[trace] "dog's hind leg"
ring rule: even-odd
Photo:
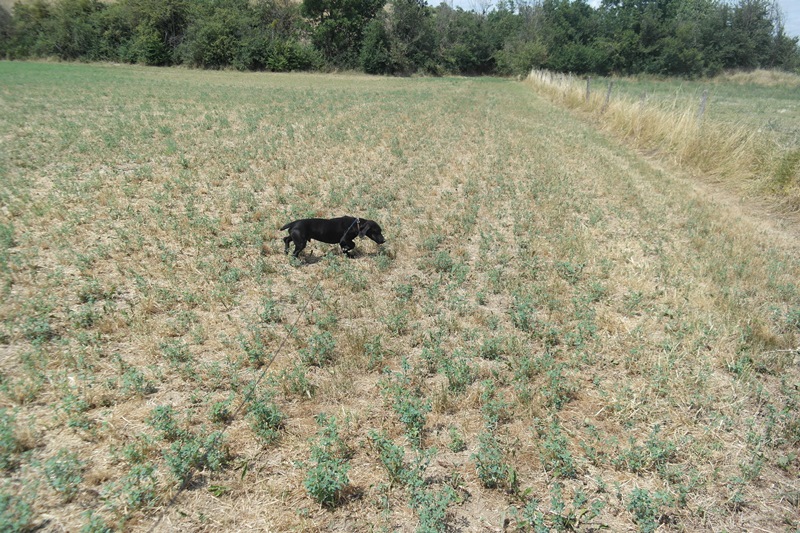
[[[285,246],[285,252],[283,253],[288,254],[289,252],[289,245],[292,240],[290,236],[287,236],[283,238],[283,239]]]
[[[295,245],[295,249],[293,253],[294,257],[297,258],[299,257],[299,253],[306,247],[307,241],[297,234],[291,234],[291,238]]]

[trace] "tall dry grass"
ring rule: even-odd
[[[662,100],[651,102],[644,96],[638,99],[628,95],[613,94],[606,84],[587,87],[586,79],[534,69],[526,79],[529,84],[555,102],[590,115],[604,130],[621,137],[640,150],[657,152],[670,158],[687,170],[727,182],[743,192],[767,194],[783,206],[795,210],[800,208],[800,167],[797,163],[798,150],[782,146],[768,134],[749,125],[725,123],[708,119],[706,111],[711,102],[701,99],[687,106],[686,100],[667,102]],[[752,83],[753,75],[747,78],[727,76],[731,83]],[[761,74],[758,79],[779,79]]]
[[[733,83],[741,85],[752,84],[769,87],[778,86],[787,86],[796,89],[800,89],[800,76],[787,72],[774,70],[758,69],[750,71],[738,71],[726,72],[716,77],[711,81],[723,83]]]

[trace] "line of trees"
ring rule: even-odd
[[[798,38],[787,37],[776,0],[605,0],[595,9],[585,0],[502,0],[493,5],[485,1],[483,12],[467,11],[444,2],[432,8],[425,0],[149,0],[21,0],[9,11],[0,6],[0,57],[12,59],[55,57],[65,60],[128,62],[152,65],[185,65],[201,68],[280,71],[338,69],[354,69],[376,74],[525,74],[534,67],[572,73],[681,75],[689,77],[711,75],[726,69],[776,68],[795,71],[800,69]]]

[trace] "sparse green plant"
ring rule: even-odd
[[[659,435],[661,430],[660,425],[655,425],[644,445],[638,445],[632,436],[629,441],[629,449],[621,450],[612,460],[612,464],[617,468],[625,468],[634,473],[649,470],[656,470],[663,474],[665,466],[675,458],[677,448],[674,442],[666,440],[660,440]]]
[[[231,408],[231,398],[228,399],[214,402],[210,405],[209,415],[212,421],[218,423],[225,423],[229,421],[232,415]]]
[[[390,483],[404,482],[408,475],[404,458],[406,453],[403,448],[395,444],[382,432],[372,430],[368,433],[370,441],[378,453],[378,457],[389,475]]]
[[[760,477],[766,462],[763,454],[756,449],[749,460],[740,462],[739,467],[742,477],[746,482],[750,482],[756,480]]]
[[[433,270],[440,273],[448,273],[452,271],[456,263],[448,251],[443,250],[435,253],[430,260],[430,265]]]
[[[395,294],[401,302],[408,302],[412,299],[414,292],[413,285],[409,284],[399,284],[394,287]]]
[[[595,320],[596,314],[589,301],[583,298],[575,298],[573,301],[575,326],[565,334],[564,338],[566,343],[577,348],[583,348],[585,344],[595,337],[597,330],[597,326]]]
[[[441,363],[442,370],[448,380],[448,387],[450,391],[459,393],[464,392],[469,385],[475,380],[476,372],[469,363],[465,354],[457,350],[449,357],[442,358]]]
[[[156,475],[156,466],[152,463],[133,464],[126,474],[118,480],[104,486],[101,494],[106,500],[111,509],[119,513],[131,513],[137,510],[147,509],[155,505],[158,499],[159,490]]]
[[[578,263],[571,261],[559,261],[561,262],[556,262],[555,267],[559,275],[566,281],[575,286],[582,278],[583,271],[585,267],[585,263]]]
[[[478,450],[470,457],[475,463],[478,476],[483,486],[490,489],[504,486],[507,482],[509,477],[510,469],[509,465],[504,460],[502,449],[495,435],[490,431],[484,431],[478,435]]]
[[[467,445],[464,438],[458,430],[453,426],[451,426],[448,431],[450,437],[450,441],[448,447],[452,452],[457,453],[462,452],[467,449]]]
[[[0,408],[0,470],[4,471],[12,469],[17,463],[17,454],[22,450],[22,446],[15,433],[16,422],[14,414],[5,408]]]
[[[400,336],[405,334],[408,330],[408,312],[404,310],[401,310],[382,318],[381,320],[387,327],[392,334]]]
[[[425,399],[413,393],[405,394],[397,392],[393,403],[393,407],[400,420],[406,427],[406,433],[412,442],[417,446],[421,445],[422,438],[427,414],[431,409],[430,401]]]
[[[350,468],[349,461],[343,452],[346,448],[339,437],[338,429],[335,417],[330,417],[322,414],[317,416],[317,423],[320,428],[317,435],[317,443],[313,444],[311,450],[311,459],[313,464],[309,465],[304,481],[304,486],[310,495],[319,503],[327,507],[333,507],[338,500],[342,491],[349,484],[348,472]]]
[[[327,312],[325,313],[314,313],[313,318],[314,324],[321,330],[328,332],[334,331],[339,322],[339,318],[335,313],[331,312]]]
[[[503,270],[498,268],[494,268],[489,271],[487,275],[490,288],[493,294],[498,294],[502,293],[506,286],[507,281],[503,275]]]
[[[367,367],[370,370],[374,370],[382,364],[387,355],[387,350],[383,347],[382,338],[379,334],[367,340],[364,344],[364,353],[368,360]]]
[[[424,238],[421,242],[422,249],[429,251],[435,251],[441,244],[445,240],[445,236],[441,234],[434,234]]]
[[[368,286],[368,281],[364,274],[359,270],[352,268],[346,268],[343,273],[342,279],[347,288],[354,292],[364,291]]]
[[[261,299],[261,308],[259,315],[260,320],[266,323],[279,323],[283,321],[283,315],[277,302],[274,298],[266,297]]]
[[[636,488],[631,492],[627,507],[628,511],[632,513],[634,521],[638,526],[640,531],[648,533],[657,530],[660,520],[660,509],[662,505],[668,505],[671,500],[668,494],[659,492],[651,493],[645,489]]]
[[[221,432],[215,432],[205,436],[186,432],[182,438],[171,443],[169,450],[163,452],[165,463],[176,479],[183,486],[190,482],[194,473],[204,468],[214,471],[221,469],[228,460],[228,454]]]
[[[433,345],[433,343],[428,343],[423,348],[421,355],[421,359],[425,364],[426,373],[433,373],[442,365],[445,358],[445,353],[439,344]]]
[[[577,473],[577,469],[571,453],[568,448],[568,442],[561,430],[560,424],[554,419],[543,436],[542,448],[540,452],[541,457],[546,469],[558,478],[567,479],[576,477]]]
[[[676,494],[675,503],[680,507],[686,508],[688,502],[688,496],[693,492],[703,485],[702,476],[693,468],[686,472],[686,469],[680,466],[674,466],[670,465],[662,468],[661,476],[669,483],[670,489]]]
[[[482,358],[488,360],[496,360],[500,359],[504,352],[503,339],[499,337],[487,337],[482,343],[478,350],[478,355]]]
[[[456,494],[452,487],[447,484],[438,490],[432,487],[426,480],[424,474],[430,462],[437,453],[435,447],[425,450],[417,449],[409,462],[404,479],[409,495],[410,506],[416,511],[419,521],[417,532],[429,533],[446,531],[448,525],[447,516],[447,510],[450,504],[456,500]]]
[[[48,318],[43,316],[29,316],[25,321],[22,328],[25,338],[35,344],[41,344],[49,341],[53,339],[58,335],[52,327]]]
[[[726,484],[729,495],[725,503],[728,509],[733,512],[739,512],[747,505],[748,501],[744,493],[744,488],[746,484],[745,480],[738,476],[731,477]]]
[[[648,464],[648,460],[645,448],[636,444],[635,440],[632,436],[629,443],[630,447],[626,450],[622,450],[612,459],[612,463],[617,469],[626,468],[631,472],[636,473],[645,469]]]
[[[219,471],[227,465],[231,457],[228,446],[224,439],[224,433],[221,431],[215,431],[201,437],[203,441],[204,457],[202,466],[212,471]]]
[[[48,483],[53,489],[61,495],[63,501],[68,502],[72,500],[79,491],[79,486],[83,479],[82,474],[83,464],[75,453],[65,449],[61,449],[56,455],[46,460],[43,465],[43,469]]]
[[[549,533],[550,529],[546,523],[545,519],[545,515],[539,508],[540,502],[534,498],[528,500],[523,508],[521,517],[517,518],[516,523],[517,529],[521,531],[532,531],[535,533]]]
[[[308,366],[316,366],[323,367],[333,361],[335,354],[336,342],[332,335],[326,331],[314,333],[309,339],[307,347],[300,350],[301,361]]]
[[[789,327],[794,329],[800,333],[800,307],[796,307],[789,310],[786,315],[786,322]]]
[[[162,438],[168,441],[175,441],[182,438],[187,434],[186,430],[182,429],[175,418],[176,412],[172,406],[168,405],[162,405],[154,408],[147,420],[149,425],[161,433]]]
[[[33,402],[39,395],[45,385],[45,377],[40,371],[32,370],[25,375],[17,379],[8,379],[0,380],[0,389],[6,396],[10,400],[22,404]]]
[[[533,300],[530,296],[520,295],[516,295],[510,311],[511,316],[514,326],[524,332],[533,333],[540,329],[543,326],[537,318],[537,313],[536,306]]]
[[[239,337],[240,344],[246,356],[249,363],[255,367],[261,367],[268,359],[267,347],[264,342],[261,332],[258,328],[250,327],[247,336],[243,335]]]
[[[475,295],[475,300],[476,304],[480,306],[484,306],[487,305],[488,301],[488,297],[486,292],[482,290],[478,291]]]
[[[662,474],[666,465],[675,460],[677,455],[677,446],[674,442],[667,440],[662,440],[659,436],[661,432],[661,425],[655,425],[652,430],[645,444],[652,466]]]
[[[279,437],[280,431],[284,426],[286,417],[274,401],[271,393],[262,394],[251,402],[248,408],[248,413],[251,427],[258,436],[267,443],[272,443]]]
[[[445,486],[438,490],[418,490],[412,498],[412,505],[415,509],[419,520],[419,524],[417,528],[417,533],[443,533],[448,530],[447,510],[449,506],[455,499],[454,491],[450,486]]]
[[[315,395],[316,388],[309,380],[307,376],[307,367],[296,361],[294,365],[281,371],[278,377],[279,383],[285,394],[292,394],[305,399],[310,399]]]
[[[11,222],[5,223],[0,223],[0,250],[4,251],[14,247],[15,246],[14,231],[14,227]]]
[[[34,517],[34,512],[30,500],[24,496],[15,495],[8,492],[7,485],[0,487],[0,530],[14,533],[30,531]]]
[[[551,519],[553,528],[557,531],[577,531],[581,530],[581,526],[590,524],[600,513],[605,505],[601,500],[595,500],[588,506],[589,500],[587,496],[583,491],[579,490],[575,492],[571,503],[568,504],[564,499],[562,489],[563,487],[561,483],[557,482],[551,485]]]
[[[170,446],[168,451],[163,452],[164,459],[167,466],[180,484],[184,485],[189,482],[194,471],[198,469],[202,463],[202,444],[200,440],[194,438],[190,435],[186,435],[185,438],[173,441]]]
[[[100,317],[100,315],[94,308],[92,304],[84,304],[78,308],[78,310],[73,313],[71,317],[72,324],[77,328],[89,329],[97,322]]]
[[[73,393],[68,393],[62,400],[61,409],[67,414],[69,427],[77,428],[87,430],[93,426],[93,422],[87,417],[86,413],[90,408],[90,404],[82,397]]]
[[[116,291],[116,287],[112,286],[108,287],[103,286],[100,280],[93,278],[88,280],[78,288],[77,294],[79,302],[83,304],[89,303],[89,304],[105,300],[114,298]]]
[[[588,293],[585,297],[588,303],[596,303],[601,301],[605,299],[609,291],[607,287],[603,284],[596,281],[591,283],[588,289]]]
[[[388,373],[381,383],[382,392],[389,400],[393,409],[406,428],[406,434],[415,446],[421,447],[423,432],[427,415],[431,409],[431,400],[424,399],[419,388],[413,386],[409,375],[410,369],[405,359],[402,366],[402,372]]]
[[[129,463],[134,464],[141,464],[145,463],[153,448],[153,438],[146,435],[139,435],[139,437],[128,443],[122,448],[121,453],[122,458]]]
[[[511,406],[504,400],[498,396],[495,384],[492,380],[484,380],[482,383],[484,387],[481,397],[481,409],[486,426],[492,428],[496,428],[500,422],[505,421],[509,415]]]
[[[644,295],[641,291],[631,291],[626,294],[625,299],[625,310],[630,314],[636,314],[643,301]]]
[[[80,533],[113,533],[114,529],[108,525],[105,519],[97,514],[92,509],[86,511],[83,515],[87,520],[80,530]]]
[[[380,248],[375,258],[375,263],[378,269],[382,271],[387,271],[393,265],[394,256],[384,250],[386,249]]]
[[[177,366],[183,363],[187,363],[192,360],[192,356],[187,344],[180,340],[171,340],[161,344],[161,351],[170,363]]]
[[[558,363],[549,368],[546,373],[546,382],[542,389],[542,393],[545,398],[547,405],[556,410],[562,409],[568,402],[572,400],[577,391],[577,386],[571,382],[569,378],[564,374],[565,365]]]
[[[134,367],[130,367],[122,374],[122,378],[121,390],[126,394],[132,394],[141,397],[146,396],[153,393],[157,390],[155,385],[151,380],[147,379],[142,371]]]

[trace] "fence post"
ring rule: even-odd
[[[604,104],[602,108],[602,112],[605,112],[609,104],[613,86],[613,81],[609,81],[608,86],[607,93],[606,95]]]
[[[703,91],[697,116],[698,122],[702,122],[704,115],[706,107],[708,95],[708,91],[707,89]]]
[[[586,81],[586,97],[585,95],[586,102],[589,102],[590,98],[590,88],[591,78],[587,76]]]

